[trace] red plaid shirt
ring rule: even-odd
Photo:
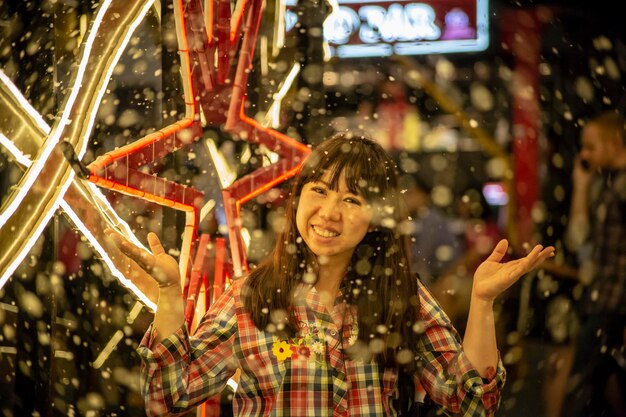
[[[141,386],[149,416],[177,415],[195,407],[222,390],[237,368],[241,368],[241,377],[233,400],[234,416],[397,416],[393,400],[397,398],[398,370],[380,366],[376,363],[349,359],[344,353],[344,349],[357,341],[358,330],[355,325],[354,315],[338,297],[332,312],[328,313],[314,288],[303,288],[301,300],[295,306],[297,318],[304,324],[294,339],[281,340],[272,334],[257,329],[244,309],[240,295],[243,279],[234,283],[207,312],[192,337],[184,326],[152,348],[152,331],[148,330],[138,350],[143,360]],[[505,373],[501,362],[488,380],[483,380],[471,365],[462,351],[458,335],[430,293],[420,284],[421,313],[424,329],[418,348],[424,364],[415,375],[417,394],[425,392],[449,414],[470,415],[492,415],[498,406]]]

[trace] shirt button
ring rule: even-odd
[[[335,336],[337,333],[337,331],[333,329],[331,329],[329,333],[330,333],[331,336]]]

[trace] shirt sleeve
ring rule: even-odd
[[[500,394],[505,381],[506,374],[500,357],[496,369],[488,373],[486,378],[481,377],[463,352],[459,336],[448,318],[429,291],[419,282],[420,307],[424,332],[418,344],[418,349],[421,354],[421,362],[417,372],[418,382],[428,394],[433,401],[441,406],[446,414],[451,415],[491,416],[495,414],[500,402]]]
[[[190,337],[185,323],[177,331],[153,346],[153,337],[152,324],[145,334],[137,350],[142,360],[141,373],[141,391],[144,398],[148,416],[159,416],[182,415],[221,391],[229,378],[233,375],[237,367],[233,351],[233,341],[237,326],[232,285],[211,307],[201,321],[194,335]]]

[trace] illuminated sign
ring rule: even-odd
[[[483,194],[488,203],[489,204],[495,206],[505,206],[508,202],[508,195],[505,184],[500,182],[489,182],[483,185]]]
[[[324,37],[329,46],[333,56],[346,57],[365,57],[397,55],[408,55],[480,51],[485,50],[489,44],[488,21],[488,0],[431,0],[427,2],[397,1],[370,1],[342,0],[337,3],[324,23]],[[286,20],[286,32],[296,26],[299,17],[293,9],[297,2],[287,1]]]

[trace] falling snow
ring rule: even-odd
[[[557,246],[556,268],[539,272],[508,291],[497,304],[500,353],[510,372],[502,415],[548,415],[544,404],[552,401],[542,390],[554,383],[560,351],[570,346],[579,324],[578,305],[594,267],[563,243],[572,190],[571,173],[583,120],[604,108],[625,109],[626,44],[608,24],[582,32],[581,11],[565,8],[558,17],[539,7],[545,32],[537,57],[525,56],[495,36],[485,53],[422,55],[400,62],[390,58],[322,61],[306,54],[293,32],[283,48],[274,54],[266,44],[250,72],[246,113],[267,127],[274,111],[280,132],[313,146],[331,133],[348,130],[373,136],[395,157],[401,180],[404,220],[399,221],[392,205],[375,206],[380,225],[412,238],[410,265],[438,297],[458,330],[463,331],[476,258],[486,256],[501,237],[510,235],[520,217],[529,218],[534,227],[528,234],[532,240]],[[143,416],[143,400],[139,391],[139,358],[135,351],[153,316],[119,281],[72,220],[59,209],[0,293],[0,415]],[[181,119],[185,113],[173,13],[149,13],[115,67],[98,108],[83,163],[88,164],[105,154]],[[0,2],[0,67],[48,124],[54,125],[69,89],[81,43],[99,2]],[[276,162],[277,154],[251,140],[245,131],[236,138],[202,120],[208,126],[198,142],[186,131],[178,137],[188,146],[140,169],[155,176],[148,181],[161,177],[203,191],[204,203],[213,202],[198,230],[213,237],[208,252],[214,257],[216,238],[230,239],[221,190],[224,183]],[[271,254],[278,234],[288,226],[284,207],[291,183],[287,180],[241,206],[241,226],[245,232],[247,257],[252,268]],[[158,232],[170,254],[180,260],[185,213],[109,190],[103,192],[118,214],[144,245],[149,231]],[[526,212],[508,212],[513,197],[525,196],[533,185],[515,181],[515,145],[531,135],[523,121],[511,119],[519,107],[530,106],[539,126],[537,142],[538,198]],[[352,341],[351,356],[366,361],[388,348],[400,346],[399,334],[381,324],[368,342]],[[4,208],[25,172],[17,157],[0,145],[0,196]],[[303,66],[293,87],[286,91],[281,106],[269,109],[294,61]],[[377,274],[367,252],[353,266],[360,280],[376,275],[393,280],[393,269]],[[287,310],[268,311],[270,333],[283,330],[289,316]],[[501,30],[497,22],[507,8],[517,9],[529,2],[495,2],[493,32]],[[1,110],[0,134],[10,139],[23,134],[22,126],[13,126]],[[529,84],[516,66],[536,58],[537,84]],[[378,299],[359,279],[351,293]],[[395,358],[401,365],[415,360],[411,351],[398,350]],[[218,167],[205,142],[211,140],[225,164]],[[299,279],[313,285],[319,277],[306,270]],[[286,254],[296,254],[303,241],[285,246]],[[426,324],[410,321],[414,333],[422,334]],[[570,279],[569,268],[576,270],[580,281]],[[266,24],[261,28],[266,37],[272,32]],[[303,28],[299,39],[310,39]],[[524,399],[533,395],[536,406]],[[87,120],[70,120],[72,126]],[[357,186],[369,189],[363,179]]]

